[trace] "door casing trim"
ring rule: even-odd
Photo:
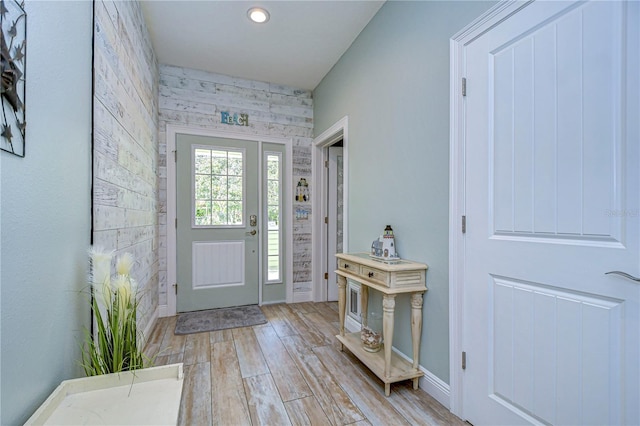
[[[313,216],[312,240],[313,244],[312,257],[312,272],[313,288],[311,297],[314,302],[327,301],[327,291],[324,276],[325,271],[327,246],[326,238],[322,237],[325,230],[324,218],[327,211],[326,197],[327,193],[327,170],[324,166],[325,154],[325,148],[337,142],[341,136],[343,141],[343,251],[348,253],[348,224],[349,220],[348,207],[349,181],[348,116],[345,116],[314,139],[312,154],[312,181],[315,185],[316,190],[312,193],[312,212],[319,212]]]
[[[285,160],[286,176],[292,177],[292,139],[241,133],[214,129],[166,124],[167,165],[167,305],[159,305],[160,316],[175,316],[177,312],[176,305],[177,300],[175,292],[171,288],[173,284],[177,282],[177,260],[176,241],[177,235],[175,227],[169,225],[174,223],[176,218],[176,164],[171,157],[172,153],[176,150],[176,138],[178,134],[214,137],[252,141],[258,143],[259,153],[261,157],[261,143],[264,142],[285,145],[286,162]],[[286,230],[285,249],[287,254],[285,260],[286,275],[285,279],[286,297],[289,304],[293,299],[293,227],[291,215],[292,209],[292,181],[289,177],[284,184],[284,218],[287,225]],[[260,272],[259,291],[258,301],[262,305],[262,277]],[[260,259],[262,259],[262,245],[260,245]]]
[[[461,231],[461,219],[465,212],[465,121],[464,98],[462,94],[462,80],[465,76],[464,71],[464,49],[466,45],[521,9],[532,3],[535,0],[503,0],[467,25],[450,39],[450,169],[449,184],[450,188],[449,207],[449,325],[450,357],[449,361],[450,375],[450,411],[464,420],[463,403],[463,372],[460,361],[464,345],[463,339],[464,327],[464,292],[465,244],[464,235]]]

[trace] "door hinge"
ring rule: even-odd
[[[329,222],[329,220],[327,216],[325,216],[324,221],[325,224],[328,224]]]
[[[178,283],[176,283],[173,285],[175,294],[177,295],[178,287]]]
[[[464,350],[462,353],[461,361],[462,369],[465,370],[466,368],[466,353]]]
[[[178,163],[177,162],[177,150],[175,150],[173,151],[174,155],[174,162]]]
[[[329,276],[328,272],[325,272],[324,274],[324,278],[326,281],[329,277]]]
[[[463,98],[465,95],[466,97],[467,87],[467,83],[466,78],[462,78],[461,89]]]
[[[327,160],[325,160],[324,164],[325,168],[329,168],[329,161]]]
[[[176,216],[175,221],[175,227],[177,230],[178,224],[178,220]]]
[[[466,215],[463,215],[461,219],[461,229],[463,234],[466,233]]]

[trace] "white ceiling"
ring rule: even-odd
[[[381,7],[384,1],[280,1],[258,0],[253,2],[243,1],[199,1],[179,0],[163,1],[145,0],[141,2],[155,52],[160,63],[208,71],[248,79],[285,85],[311,90],[316,87]],[[272,17],[266,24],[254,24],[247,19],[247,10],[255,5],[266,8]]]

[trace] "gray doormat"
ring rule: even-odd
[[[266,323],[267,321],[259,306],[254,305],[234,307],[183,313],[179,314],[176,324],[175,334],[180,335],[212,331],[240,327],[252,326]]]

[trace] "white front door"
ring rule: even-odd
[[[640,424],[639,283],[606,272],[617,270],[640,276],[640,210],[639,199],[640,137],[639,2],[596,1],[592,2],[532,2],[464,46],[464,71],[467,83],[464,109],[465,131],[465,183],[464,294],[462,350],[466,352],[466,369],[463,374],[463,416],[473,424]]]

